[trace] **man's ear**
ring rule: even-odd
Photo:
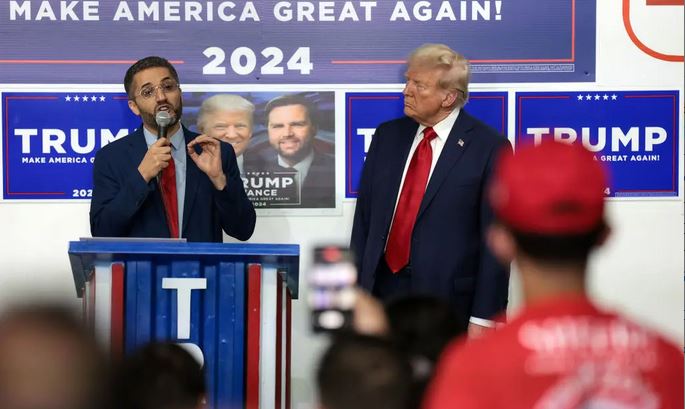
[[[442,105],[444,107],[452,107],[455,105],[458,95],[458,91],[454,90],[445,90],[446,94],[443,100]]]
[[[128,101],[128,106],[131,111],[137,116],[140,116],[140,111],[135,101],[130,99]]]
[[[507,228],[500,224],[495,223],[489,227],[487,235],[487,242],[492,252],[498,260],[504,264],[507,264],[513,261],[517,252],[516,244],[511,233]]]

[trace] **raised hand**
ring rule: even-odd
[[[159,174],[161,170],[167,167],[172,159],[170,141],[166,138],[159,138],[156,142],[149,147],[143,159],[137,169],[146,182],[149,182]]]
[[[192,140],[187,146],[188,155],[203,172],[207,175],[218,190],[222,190],[226,184],[226,177],[223,171],[221,157],[221,150],[220,143],[217,139],[204,135],[200,135]],[[196,145],[200,145],[201,153],[196,152]]]

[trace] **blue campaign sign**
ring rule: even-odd
[[[3,200],[28,199],[89,199],[92,194],[92,164],[97,150],[108,143],[133,131],[142,122],[127,108],[127,97],[124,93],[90,92],[66,93],[47,93],[18,92],[2,94],[3,118]]]
[[[678,140],[679,91],[579,91],[575,92],[525,92],[516,94],[516,144],[538,143],[547,137],[572,143],[581,143],[595,154],[595,158],[605,164],[610,176],[610,184],[605,191],[608,197],[642,196],[661,197],[678,196],[679,188],[678,171],[679,167]]]
[[[574,81],[591,83],[595,77],[596,0],[493,0],[295,1],[266,0],[254,1],[46,1],[12,0],[1,4],[0,18],[3,34],[0,38],[0,77],[6,83],[120,83],[126,68],[138,58],[147,55],[159,55],[174,61],[183,83],[264,83],[271,84],[402,83],[403,64],[411,51],[423,43],[445,43],[472,61],[474,82]]]
[[[373,135],[377,126],[383,122],[403,116],[403,93],[395,92],[393,93],[346,93],[346,128],[345,197],[350,198],[356,198],[363,165]],[[505,135],[507,124],[507,92],[470,92],[469,101],[465,108],[471,114],[475,116],[500,132]]]

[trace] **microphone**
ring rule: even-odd
[[[159,111],[155,116],[155,120],[158,127],[158,138],[167,138],[167,130],[173,119],[173,117],[166,111]],[[160,174],[157,174],[155,178],[158,185],[161,187],[160,178]]]
[[[173,119],[173,117],[166,111],[158,111],[155,117],[155,120],[158,126],[158,138],[167,138],[167,130]]]

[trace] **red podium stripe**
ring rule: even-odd
[[[291,346],[292,332],[291,334],[292,326],[292,311],[291,306],[292,300],[290,292],[286,288],[286,300],[285,304],[286,308],[286,326],[285,337],[286,341],[285,374],[285,409],[290,409],[291,405],[290,404],[291,400],[290,396],[291,386]]]
[[[283,327],[282,323],[283,317],[282,311],[283,307],[283,284],[281,277],[277,277],[277,283],[276,322],[276,344],[275,383],[275,409],[282,409],[281,395],[282,393],[282,364],[283,342],[283,337],[282,335]]]
[[[262,266],[259,264],[251,264],[248,266],[247,299],[247,327],[246,342],[247,346],[246,359],[246,386],[245,409],[259,409],[259,394],[260,380],[259,361],[260,353],[261,305],[261,276]]]
[[[111,354],[112,358],[117,359],[123,356],[124,340],[124,263],[113,263],[111,269],[112,277],[111,300]]]

